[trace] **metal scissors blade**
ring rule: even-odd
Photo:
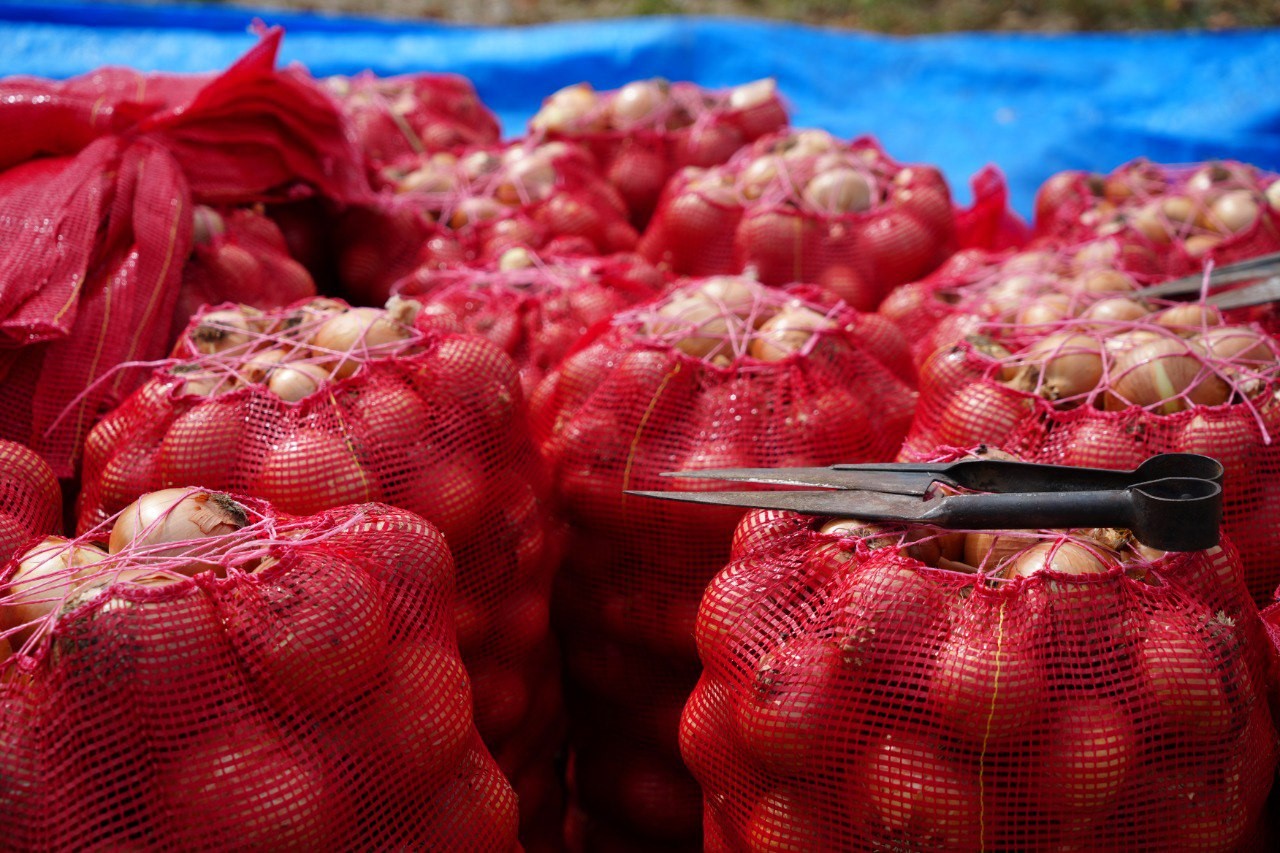
[[[1200,550],[1218,545],[1222,497],[1220,484],[1204,478],[1168,478],[1093,491],[1052,491],[954,495],[928,500],[909,495],[860,490],[755,492],[691,492],[628,491],[633,495],[714,505],[788,510],[812,515],[849,517],[867,521],[908,521],[955,529],[1036,529],[1086,527],[1125,527],[1143,544],[1166,551]]]
[[[1280,273],[1280,252],[1258,256],[1242,261],[1214,268],[1208,275],[1209,289],[1222,285],[1250,280]],[[1206,275],[1201,272],[1140,289],[1134,293],[1140,297],[1185,295],[1199,293],[1204,285]]]
[[[939,464],[919,463],[887,463],[841,464],[827,467],[769,468],[731,468],[670,472],[663,475],[677,478],[708,479],[786,486],[801,486],[925,496],[935,483],[982,492],[1092,491],[1121,488],[1148,481],[1172,477],[1198,478],[1221,483],[1224,469],[1217,460],[1199,454],[1167,453],[1152,456],[1136,468],[1129,471],[982,459]]]

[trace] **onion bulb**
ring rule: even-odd
[[[733,87],[730,91],[728,103],[731,110],[746,110],[763,104],[771,100],[776,96],[777,88],[776,81],[772,78],[763,78]]]
[[[862,540],[867,548],[874,549],[896,547],[903,539],[902,531],[891,526],[873,522],[867,522],[855,519],[833,519],[824,523],[819,529],[819,533],[836,537]]]
[[[1222,324],[1223,320],[1221,313],[1216,307],[1203,305],[1199,303],[1186,303],[1171,307],[1158,313],[1154,318],[1155,324],[1178,331],[1181,335],[1184,329],[1188,335],[1209,326],[1217,326]]]
[[[1184,340],[1162,337],[1133,347],[1119,354],[1113,366],[1110,377],[1111,393],[1106,396],[1106,409],[1119,410],[1131,405],[1151,410],[1158,414],[1172,414],[1194,405],[1220,405],[1230,397],[1230,388],[1218,376],[1210,374],[1202,379],[1207,369],[1201,360]]]
[[[534,153],[521,158],[507,167],[504,179],[494,193],[498,201],[509,206],[514,206],[541,201],[548,197],[554,189],[557,179],[557,172],[549,159],[540,154]]]
[[[450,228],[460,229],[473,224],[493,220],[502,216],[504,212],[504,206],[495,199],[482,196],[473,196],[461,200],[453,210],[448,221]]]
[[[205,205],[196,205],[193,212],[193,242],[198,245],[206,245],[225,233],[226,227],[224,218],[214,209]]]
[[[1215,231],[1226,234],[1234,234],[1251,228],[1257,220],[1259,213],[1259,206],[1253,193],[1248,190],[1236,190],[1224,194],[1212,203],[1210,210],[1210,221]]]
[[[691,295],[705,300],[722,312],[729,312],[745,321],[752,318],[765,288],[752,280],[737,276],[714,276],[708,278]],[[766,319],[762,313],[754,317],[753,325],[757,327]]]
[[[316,364],[310,363],[278,365],[267,372],[267,388],[274,394],[286,402],[297,402],[317,392],[323,383],[328,380],[330,375],[328,370]]]
[[[1111,568],[1094,550],[1073,541],[1057,541],[1053,542],[1043,542],[1030,548],[1008,564],[1004,573],[1005,578],[1029,577],[1043,570],[1072,575],[1104,574]]]
[[[277,347],[254,353],[246,359],[239,369],[240,376],[247,382],[254,384],[263,382],[271,371],[296,355],[298,350],[294,348]]]
[[[1101,343],[1093,337],[1061,331],[1041,339],[1024,352],[1022,359],[1027,363],[1025,368],[1033,384],[1034,393],[1053,401],[1065,398],[1074,398],[1087,393],[1097,387],[1103,376],[1103,348]]]
[[[1276,364],[1276,357],[1267,344],[1267,336],[1249,327],[1216,325],[1195,336],[1192,344],[1209,357],[1259,369]]]
[[[872,187],[870,182],[860,173],[850,168],[837,168],[818,174],[808,182],[803,193],[803,200],[811,208],[822,213],[835,214],[861,212],[870,208],[872,203]]]
[[[744,197],[750,200],[758,198],[769,184],[775,180],[783,166],[783,161],[778,155],[764,155],[752,161],[743,169],[738,178],[738,184]]]
[[[1166,243],[1186,225],[1197,221],[1201,214],[1196,203],[1191,198],[1173,195],[1152,200],[1139,209],[1130,221],[1132,226],[1150,240],[1157,243]]]
[[[498,259],[498,268],[502,271],[511,271],[531,268],[536,265],[536,256],[528,249],[524,247],[514,247],[504,251]]]
[[[1016,322],[1020,325],[1034,326],[1055,324],[1071,316],[1070,298],[1064,294],[1047,294],[1023,306],[1017,315]]]
[[[624,128],[641,123],[655,114],[665,104],[668,86],[665,81],[656,79],[633,81],[623,86],[614,94],[609,103],[609,109],[613,120],[612,125],[617,128]]]
[[[208,540],[226,536],[246,526],[248,522],[246,509],[225,494],[189,488],[171,488],[145,494],[122,511],[111,530],[108,547],[112,554],[127,550],[141,552],[138,556],[159,557],[177,557],[208,550]],[[195,563],[191,565],[196,572],[208,567],[204,564]]]
[[[370,350],[387,347],[406,340],[409,335],[405,327],[391,319],[385,310],[371,307],[351,309],[328,319],[313,334],[311,344],[315,350],[330,353],[353,353],[361,357],[354,359],[342,359],[334,371],[334,377],[341,379],[353,374]]]
[[[1105,293],[1120,293],[1133,291],[1138,288],[1137,282],[1130,276],[1122,271],[1111,269],[1096,269],[1078,275],[1074,281],[1073,291],[1098,294]]]
[[[91,545],[78,545],[63,537],[50,535],[18,557],[18,566],[0,597],[0,633],[17,629],[9,638],[15,648],[20,648],[37,629],[39,621],[57,609],[77,585],[76,581],[94,572],[96,565],[108,557],[106,553]]]
[[[1276,180],[1269,184],[1264,192],[1264,196],[1272,210],[1280,212],[1280,180]]]
[[[1084,319],[1100,321],[1104,323],[1133,321],[1146,316],[1150,312],[1144,305],[1133,299],[1125,297],[1112,297],[1097,301],[1084,310],[1080,316]]]
[[[1208,234],[1197,234],[1189,236],[1184,242],[1183,247],[1188,255],[1195,258],[1200,258],[1220,245],[1222,241],[1221,237]]]
[[[1024,552],[1040,541],[1032,534],[973,532],[965,534],[963,550],[963,562],[989,572],[1000,567],[1008,560]]]
[[[588,83],[579,83],[561,89],[547,98],[537,113],[530,121],[530,126],[533,131],[551,132],[598,129],[602,122],[592,122],[593,127],[584,127],[583,122],[597,105],[598,96]]]
[[[779,361],[803,349],[817,331],[831,328],[831,322],[821,313],[800,305],[788,305],[763,323],[749,345],[750,354],[761,361],[772,362]]]
[[[696,358],[705,358],[724,344],[728,333],[728,324],[724,312],[706,300],[695,296],[678,296],[660,307],[645,323],[645,333],[664,337],[673,333],[684,333],[674,344],[676,348]]]
[[[210,355],[245,346],[250,342],[253,331],[247,316],[239,310],[225,309],[211,312],[201,317],[200,322],[191,333],[191,340],[195,348],[200,353]]]
[[[805,157],[837,150],[842,146],[835,137],[827,131],[819,129],[805,129],[793,133],[787,142],[784,153],[785,157]]]

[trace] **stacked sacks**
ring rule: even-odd
[[[336,300],[318,300],[268,312],[227,305],[194,318],[169,364],[156,369],[138,391],[103,419],[89,435],[78,514],[80,531],[90,530],[140,494],[156,489],[197,484],[267,499],[283,511],[304,515],[357,502],[382,501],[420,514],[444,533],[459,571],[454,611],[460,649],[475,692],[476,724],[494,756],[517,787],[527,820],[556,821],[554,761],[561,721],[556,649],[548,623],[551,579],[559,558],[560,534],[549,510],[546,485],[525,421],[524,401],[515,367],[497,347],[476,337],[415,329],[410,318],[371,308],[352,309]]]
[[[879,362],[871,342],[886,330],[835,299],[825,306],[809,288],[771,289],[737,276],[684,281],[661,298],[618,315],[546,377],[530,402],[535,435],[552,472],[571,526],[571,544],[557,580],[554,618],[564,648],[572,762],[570,782],[574,803],[568,830],[573,849],[602,849],[614,843],[645,849],[696,849],[702,825],[696,785],[679,760],[676,737],[677,716],[699,673],[692,625],[704,587],[725,560],[739,510],[692,514],[687,508],[626,496],[625,489],[706,488],[706,484],[661,478],[661,472],[724,466],[795,465],[889,459],[899,445],[914,406],[913,390]]]
[[[1190,553],[1153,553],[1121,531],[960,531],[751,511],[736,531],[733,558],[707,589],[696,625],[704,673],[682,716],[681,747],[705,794],[707,850],[1018,849],[1238,849],[1259,844],[1263,807],[1275,773],[1277,745],[1266,698],[1266,638],[1231,545]]]
[[[0,665],[0,816],[9,846],[20,849],[136,846],[164,837],[186,849],[400,847],[485,851],[518,849],[516,796],[481,741],[472,720],[470,688],[456,648],[450,612],[454,568],[442,535],[420,517],[370,503],[296,518],[261,502],[193,488],[152,493],[75,540],[43,544],[0,568],[0,634],[22,649]]]

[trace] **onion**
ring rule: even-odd
[[[1105,323],[1124,322],[1132,321],[1146,316],[1150,312],[1141,302],[1125,297],[1112,297],[1095,302],[1082,312],[1080,316],[1084,319],[1095,320]]]
[[[1259,206],[1253,192],[1248,190],[1235,190],[1224,194],[1212,203],[1209,213],[1210,222],[1214,229],[1225,234],[1234,234],[1249,229],[1256,223],[1259,213]]]
[[[1203,165],[1189,178],[1185,187],[1197,194],[1204,196],[1215,194],[1222,189],[1222,185],[1235,177],[1234,173],[1223,164],[1218,162],[1211,162]]]
[[[20,649],[38,628],[40,621],[59,608],[76,587],[77,581],[94,572],[96,565],[108,557],[106,553],[91,545],[76,544],[64,537],[49,536],[27,550],[18,559],[18,567],[0,596],[0,633],[15,631],[8,636],[14,648]]]
[[[503,164],[503,158],[496,155],[492,152],[482,150],[473,152],[465,156],[459,163],[459,167],[469,180],[475,181],[499,171]]]
[[[714,276],[704,280],[700,286],[689,295],[705,299],[722,312],[727,311],[744,320],[752,319],[765,289],[753,280],[738,276]],[[767,319],[762,313],[753,318],[753,324],[757,328]]]
[[[784,167],[784,161],[777,155],[764,155],[750,162],[740,173],[737,180],[737,184],[743,196],[749,200],[758,198],[769,184],[776,180],[780,172]]]
[[[752,356],[762,361],[771,362],[779,361],[801,350],[818,331],[831,328],[832,324],[825,316],[809,308],[799,305],[788,305],[764,322],[750,342],[749,351]]]
[[[193,242],[198,245],[206,245],[226,233],[226,224],[224,218],[214,209],[205,205],[196,205],[193,212]]]
[[[278,509],[295,515],[309,515],[329,508],[378,500],[380,496],[379,485],[364,469],[356,455],[344,439],[317,428],[305,427],[283,438],[269,450],[256,483],[256,494],[272,503]]]
[[[1073,541],[1059,540],[1035,545],[1014,559],[1006,568],[1003,574],[1006,578],[1029,577],[1043,570],[1072,575],[1104,574],[1114,566],[1099,557],[1095,550]]]
[[[1208,736],[1226,736],[1233,725],[1235,703],[1229,700],[1207,639],[1202,637],[1189,619],[1169,611],[1156,611],[1152,616],[1140,649],[1140,662],[1164,715],[1177,725]]]
[[[188,488],[170,488],[143,495],[120,514],[111,530],[108,547],[112,555],[127,549],[141,557],[167,558],[188,555],[208,550],[208,540],[226,536],[248,525],[247,509],[225,494]],[[190,567],[194,570],[177,569],[188,575],[209,567],[196,561]],[[173,542],[170,547],[157,547]]]
[[[342,379],[354,373],[364,359],[371,355],[370,351],[379,349],[386,353],[395,344],[406,341],[409,336],[408,330],[390,317],[384,309],[366,307],[351,309],[328,319],[314,333],[311,340],[312,347],[323,354],[340,353],[357,355],[355,359],[341,358],[333,370],[335,378]]]
[[[286,402],[297,402],[316,393],[319,389],[330,377],[329,371],[319,365],[310,363],[299,363],[274,367],[269,371],[267,385],[271,392]]]
[[[1052,401],[1074,398],[1087,393],[1097,387],[1103,376],[1102,344],[1094,337],[1067,332],[1060,332],[1041,339],[1022,354],[1021,359],[1027,363],[1025,368],[1034,384],[1034,392]]]
[[[404,193],[412,192],[438,194],[455,192],[458,182],[453,170],[445,171],[430,163],[426,163],[395,180],[394,184],[397,192]]]
[[[984,297],[982,312],[990,314],[996,322],[1012,322],[1018,315],[1020,310],[1042,287],[1042,281],[1038,276],[1029,274],[1015,274],[1004,278],[991,287]]]
[[[1193,338],[1192,344],[1209,357],[1258,370],[1276,364],[1276,356],[1267,344],[1267,336],[1253,328],[1238,326],[1221,326],[1216,324]]]
[[[1015,431],[1032,410],[1030,400],[1001,385],[984,381],[976,381],[963,387],[953,395],[940,415],[937,427],[936,444],[967,447],[987,441],[999,444]]]
[[[545,100],[540,110],[530,121],[531,130],[546,132],[557,132],[598,129],[604,123],[599,120],[592,122],[587,126],[582,126],[587,117],[596,108],[598,96],[588,83],[578,83],[564,88],[554,93]]]
[[[1064,294],[1047,294],[1025,305],[1017,314],[1016,321],[1019,325],[1026,325],[1031,326],[1056,324],[1072,316],[1071,312],[1070,297]]]
[[[492,198],[484,196],[473,196],[461,200],[453,210],[447,223],[451,228],[458,229],[481,222],[489,221],[500,218],[504,214],[505,208],[503,204]]]
[[[1097,294],[1130,292],[1138,288],[1137,282],[1129,275],[1118,270],[1110,269],[1099,269],[1083,273],[1077,276],[1072,291]]]
[[[536,265],[537,259],[533,252],[526,248],[518,246],[508,249],[502,253],[498,261],[498,268],[502,271],[508,271],[532,268]]]
[[[696,358],[705,358],[725,345],[728,328],[726,314],[717,307],[704,299],[694,296],[678,296],[660,307],[654,315],[645,319],[644,333],[659,336],[665,336],[675,333],[685,333],[673,343],[676,348]]]
[[[1119,354],[1113,366],[1110,378],[1111,392],[1106,397],[1105,403],[1108,410],[1121,410],[1130,405],[1146,408],[1160,414],[1171,414],[1193,405],[1220,405],[1230,397],[1230,388],[1221,378],[1211,374],[1201,379],[1207,368],[1186,342],[1177,339],[1161,338],[1138,345]]]
[[[1152,200],[1139,209],[1129,222],[1133,227],[1153,242],[1167,243],[1188,224],[1197,223],[1202,218],[1202,214],[1196,202],[1184,196],[1172,195]]]
[[[614,93],[608,104],[613,126],[622,129],[641,123],[652,116],[666,103],[668,86],[665,81],[655,79],[634,81],[625,85]]]
[[[963,562],[989,572],[998,569],[1010,559],[1026,551],[1041,541],[1029,532],[1022,534],[1004,532],[1000,533],[970,532],[965,535],[963,546]]]
[[[239,310],[226,309],[211,312],[201,317],[200,322],[190,335],[192,343],[197,352],[209,355],[246,346],[251,341],[252,330],[248,317]]]
[[[1054,791],[1054,802],[1060,808],[1098,814],[1112,807],[1123,790],[1129,768],[1137,759],[1137,736],[1124,709],[1108,700],[1073,696],[1060,713],[1050,729],[1052,740],[1042,759],[1043,784]]]
[[[805,129],[791,133],[790,137],[785,143],[784,156],[788,158],[797,157],[805,157],[837,150],[841,148],[840,142],[829,132],[819,129]]]
[[[874,549],[897,546],[903,541],[902,531],[890,525],[845,518],[847,519],[832,519],[824,523],[819,529],[818,533],[842,538],[863,540],[867,548]]]
[[[776,81],[772,78],[763,78],[733,87],[729,93],[728,103],[731,110],[746,110],[763,104],[776,97],[777,89]]]
[[[1216,307],[1203,305],[1199,303],[1186,303],[1171,307],[1154,315],[1154,322],[1161,326],[1173,329],[1181,334],[1186,330],[1199,330],[1209,326],[1217,326],[1222,324],[1223,320],[1221,313]]]
[[[808,206],[817,211],[828,214],[839,214],[865,211],[872,206],[872,185],[861,173],[849,168],[841,168],[822,172],[809,181],[803,192],[803,199]]]
[[[511,206],[533,203],[546,199],[554,190],[557,180],[557,171],[549,159],[535,153],[523,157],[507,167],[503,181],[496,187],[495,196],[499,202]]]
[[[1205,234],[1190,235],[1184,242],[1183,247],[1188,255],[1195,258],[1200,258],[1221,244],[1222,238],[1217,236]]]
[[[1264,192],[1264,197],[1272,210],[1280,212],[1280,180],[1276,180],[1269,184]]]
[[[272,370],[297,355],[299,351],[296,347],[277,347],[259,351],[249,356],[239,367],[239,373],[246,383],[255,384],[263,382]]]

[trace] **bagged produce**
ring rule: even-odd
[[[587,330],[625,308],[655,296],[666,281],[660,272],[639,256],[623,253],[602,258],[557,256],[517,247],[504,252],[499,258],[479,266],[424,267],[395,284],[396,296],[422,303],[418,324],[481,335],[503,349],[516,365],[527,398],[546,374],[555,367]]]
[[[471,688],[456,647],[451,612],[454,565],[440,531],[412,513],[378,504],[355,505],[302,517],[279,512],[264,502],[191,487],[152,492],[74,540],[48,538],[0,568],[0,632],[17,650],[0,664],[0,817],[7,849],[341,849],[402,848],[487,851],[516,849],[517,809],[514,792],[483,745],[473,722]]]
[[[425,73],[380,78],[371,72],[367,71],[350,77],[338,75],[323,78],[319,83],[337,99],[350,127],[350,131],[373,173],[402,156],[450,150],[457,148],[498,143],[501,136],[498,118],[479,100],[471,81],[458,75]]]
[[[616,190],[602,179],[590,154],[583,147],[563,142],[538,143],[528,140],[502,147],[482,146],[461,151],[404,157],[383,169],[377,182],[382,194],[377,203],[347,211],[338,227],[338,272],[345,288],[357,301],[384,304],[395,281],[421,266],[494,260],[506,249],[520,246],[567,254],[603,254],[633,250],[639,237],[626,219],[626,209]]]
[[[555,584],[554,617],[565,655],[571,750],[570,783],[575,805],[567,831],[574,849],[603,849],[624,839],[628,849],[681,849],[697,847],[701,825],[696,786],[677,756],[676,725],[681,708],[699,674],[692,626],[702,590],[729,553],[730,535],[742,511],[727,509],[703,513],[628,496],[624,489],[707,488],[705,483],[660,478],[661,472],[737,465],[814,464],[891,458],[899,444],[913,408],[914,391],[879,362],[871,341],[886,328],[871,322],[864,340],[863,316],[834,299],[829,308],[803,288],[773,289],[737,276],[683,281],[662,297],[620,313],[548,374],[530,401],[534,429],[570,521],[571,543]]]
[[[48,465],[35,453],[22,445],[0,440],[0,559],[7,560],[26,545],[35,537],[59,531],[62,525],[62,495],[59,483]],[[8,653],[4,643],[0,644],[0,657]]]
[[[113,70],[63,83],[17,79],[5,81],[0,92],[0,120],[15,131],[0,146],[0,239],[12,249],[0,266],[0,426],[0,437],[25,443],[44,455],[60,478],[73,476],[80,446],[97,416],[137,386],[131,374],[113,372],[119,365],[162,357],[174,339],[170,327],[184,262],[193,246],[193,204],[236,205],[315,192],[343,202],[368,195],[368,188],[331,100],[315,87],[273,68],[281,33],[275,29],[231,68],[216,76],[150,78]]]
[[[1155,453],[1173,451],[1200,453],[1218,458],[1224,465],[1224,529],[1239,549],[1248,586],[1257,601],[1266,602],[1280,581],[1280,568],[1270,556],[1280,523],[1280,503],[1269,483],[1270,473],[1280,469],[1280,401],[1276,400],[1277,348],[1274,340],[1254,325],[1224,325],[1216,310],[1194,303],[1164,309],[1133,321],[1072,319],[1033,326],[1009,328],[987,339],[970,339],[935,352],[920,369],[920,405],[899,459],[919,462],[940,445],[969,446],[982,441],[1036,462],[1129,469]]]
[[[673,82],[656,78],[634,81],[614,91],[596,92],[587,82],[568,86],[550,95],[529,122],[530,135],[537,138],[564,139],[582,143],[592,151],[606,177],[625,199],[633,224],[641,230],[647,225],[666,182],[683,167],[704,168],[724,163],[742,147],[767,134],[785,127],[789,118],[773,79],[760,79],[717,93],[687,82]]]
[[[681,275],[709,275],[747,271],[766,284],[812,281],[828,288],[859,310],[872,311],[894,286],[922,277],[957,249],[955,219],[949,190],[941,173],[933,167],[897,164],[868,136],[846,144],[820,129],[774,133],[737,154],[726,166],[709,169],[687,168],[671,179],[640,245],[641,254]]]
[[[1280,250],[1280,185],[1277,176],[1237,161],[1218,161],[1181,165],[1158,164],[1139,158],[1106,174],[1069,171],[1056,174],[1043,184],[1036,196],[1034,230],[1037,237],[1076,242],[1098,236],[1114,235],[1123,243],[1158,252],[1170,276],[1198,270],[1209,260],[1220,264]]]
[[[497,347],[477,337],[420,330],[381,309],[351,307],[324,298],[269,312],[225,305],[194,318],[168,365],[155,369],[143,386],[97,425],[88,438],[78,514],[80,531],[92,529],[144,492],[192,483],[265,499],[284,512],[305,515],[344,505],[380,501],[420,514],[443,532],[457,565],[457,596],[452,605],[459,647],[473,685],[477,728],[525,802],[521,784],[550,786],[560,725],[556,648],[548,624],[550,585],[559,557],[561,534],[550,512],[547,486],[525,423],[525,406],[515,367]]]
[[[703,674],[682,715],[681,751],[704,791],[706,850],[1225,850],[1258,848],[1262,811],[1276,771],[1277,740],[1266,698],[1266,640],[1231,544],[1186,554],[1153,552],[1118,530],[955,531],[752,510],[735,532],[733,558],[708,586],[696,622]]]

